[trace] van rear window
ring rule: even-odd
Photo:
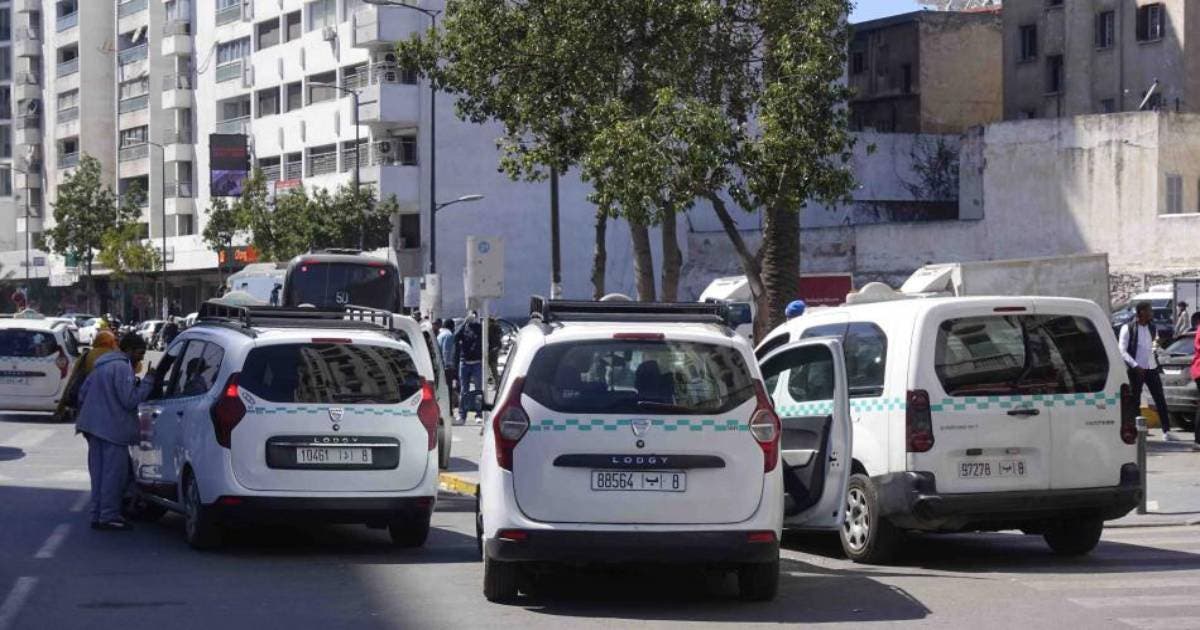
[[[547,345],[536,354],[527,375],[524,392],[543,406],[555,411],[569,413],[668,415],[694,414],[709,415],[730,411],[755,396],[754,380],[740,352],[731,347],[689,342],[642,340],[599,340]]]
[[[316,343],[312,344],[284,344],[259,347],[250,351],[242,368],[239,385],[255,395],[270,402],[289,403],[395,404],[410,398],[421,390],[421,378],[409,354],[398,348],[357,344]]]
[[[45,331],[13,329],[0,330],[0,356],[7,357],[40,358],[56,355],[59,349],[58,344],[53,334]]]
[[[290,270],[286,278],[285,306],[299,306],[308,304],[318,308],[340,308],[350,305],[384,309],[390,312],[398,312],[400,303],[399,282],[391,266],[378,263],[327,263],[314,261],[296,265]]]
[[[1108,379],[1109,362],[1103,341],[1090,320],[1081,317],[1046,315],[1021,315],[1017,316],[987,316],[952,319],[942,322],[937,335],[935,355],[935,371],[944,390],[951,396],[984,395],[1011,395],[1097,392],[1103,390]]]

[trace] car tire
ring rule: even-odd
[[[427,512],[419,514],[413,514],[393,519],[388,528],[393,544],[402,548],[415,548],[423,546],[427,540],[430,529],[431,513]]]
[[[485,557],[483,561],[484,565],[484,581],[483,590],[485,598],[489,601],[495,603],[508,603],[516,600],[519,592],[520,570],[520,564],[500,561]]]
[[[1078,556],[1087,554],[1096,547],[1102,535],[1104,522],[1100,517],[1082,517],[1071,519],[1064,519],[1048,526],[1043,534],[1043,538],[1054,553],[1061,556]]]
[[[445,470],[449,468],[450,460],[450,446],[448,442],[444,420],[438,424],[438,454],[439,468]]]
[[[744,601],[760,602],[774,600],[778,591],[780,565],[779,560],[766,563],[747,564],[741,567],[737,571],[739,598]]]
[[[475,494],[475,527],[478,558],[482,560],[484,556],[483,553],[483,521],[481,507],[481,500],[478,487]]]
[[[844,552],[849,559],[857,563],[868,564],[885,564],[893,558],[903,535],[892,523],[878,516],[879,512],[877,491],[870,478],[863,474],[854,474],[850,478],[847,488],[846,500],[847,504],[845,521],[840,531],[840,538]]]
[[[214,549],[220,545],[222,534],[221,528],[211,507],[204,506],[201,501],[198,485],[194,474],[189,472],[186,477],[183,500],[184,505],[185,537],[186,542],[193,548],[199,550]]]
[[[149,501],[141,491],[134,490],[132,495],[127,497],[124,502],[122,512],[129,520],[145,523],[151,523],[159,521],[166,513],[167,509],[162,505]]]

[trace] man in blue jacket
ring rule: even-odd
[[[88,465],[91,485],[92,529],[123,531],[132,528],[121,516],[122,499],[128,482],[129,462],[128,446],[138,443],[139,435],[137,408],[151,393],[153,377],[138,380],[132,367],[143,359],[146,351],[146,343],[139,335],[129,334],[120,339],[120,352],[110,352],[99,359],[79,391],[80,408],[75,429],[85,435],[88,443]]]

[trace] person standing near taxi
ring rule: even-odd
[[[1140,403],[1143,385],[1150,391],[1155,410],[1159,417],[1164,439],[1171,441],[1169,414],[1159,370],[1154,356],[1153,343],[1155,336],[1155,329],[1152,322],[1152,306],[1150,302],[1139,302],[1135,309],[1135,318],[1121,328],[1119,336],[1119,348],[1126,365],[1134,399]]]
[[[117,351],[118,347],[117,339],[113,333],[107,330],[97,332],[92,347],[75,365],[64,389],[64,394],[59,402],[54,417],[60,421],[70,420],[69,414],[73,415],[79,406],[79,391],[86,378],[92,371],[99,358],[108,353]]]

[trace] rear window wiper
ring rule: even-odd
[[[348,403],[361,402],[379,402],[379,397],[374,395],[360,394],[334,394],[329,397],[335,402],[344,402]]]
[[[687,412],[695,411],[690,408],[675,404],[644,400],[640,400],[636,403],[639,408],[643,409],[668,412],[668,411]]]

